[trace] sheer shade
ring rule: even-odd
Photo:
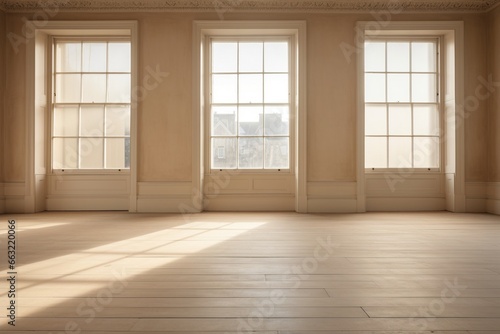
[[[130,167],[130,114],[131,92],[131,43],[127,40],[107,40],[91,41],[83,39],[78,41],[61,39],[55,41],[54,54],[54,97],[52,119],[52,165],[54,169],[126,169]]]

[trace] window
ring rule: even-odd
[[[210,38],[210,56],[209,66],[210,98],[209,113],[211,169],[290,169],[290,112],[291,108],[290,93],[290,43],[288,38],[221,38]]]
[[[440,165],[440,124],[438,39],[406,39],[388,38],[386,39],[369,39],[365,41],[364,67],[365,79],[365,169],[387,168],[438,169]]]
[[[131,102],[131,44],[129,39],[114,38],[110,39],[85,39],[55,38],[53,50],[53,90],[52,113],[52,169],[130,169],[130,124]]]

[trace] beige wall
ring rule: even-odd
[[[192,63],[192,20],[197,19],[219,19],[216,13],[196,14],[164,13],[124,14],[59,14],[56,20],[89,19],[119,19],[139,21],[139,83],[143,81],[151,68],[170,73],[155,90],[149,91],[139,105],[138,129],[139,181],[187,181],[191,179]],[[306,20],[308,43],[307,49],[308,65],[308,181],[354,181],[356,161],[356,101],[357,73],[355,56],[349,64],[339,46],[343,42],[354,45],[355,23],[359,20],[374,20],[370,15],[340,14],[226,14],[223,19],[275,19]],[[6,126],[6,142],[5,177],[11,182],[24,180],[24,120],[25,87],[24,76],[25,48],[22,44],[17,55],[11,48],[7,48],[7,79],[8,85],[5,116]],[[399,20],[465,20],[466,96],[474,94],[478,75],[486,76],[485,54],[488,47],[499,43],[488,43],[485,36],[488,29],[484,15],[403,15],[392,18]],[[466,181],[487,181],[486,157],[487,153],[485,131],[488,121],[484,102],[465,122],[466,136]],[[22,14],[8,14],[7,30],[21,35]],[[500,24],[497,14],[497,32]]]
[[[4,116],[4,104],[5,78],[5,51],[6,47],[5,20],[5,16],[4,12],[0,10],[0,182],[4,181],[3,180],[3,173],[4,165],[3,161],[6,160],[4,156],[4,124],[3,120]]]
[[[7,42],[5,50],[7,63],[5,79],[7,84],[5,90],[4,119],[4,181],[9,182],[25,182],[25,64],[26,62],[25,43],[20,43],[17,49],[13,48],[11,44]],[[22,31],[22,22],[19,17],[15,18],[7,14],[7,24],[6,29],[7,34],[11,33],[20,39],[24,38]]]
[[[497,87],[492,97],[489,101],[489,116],[488,120],[489,144],[489,181],[494,182],[500,182],[500,99],[500,87]],[[488,53],[489,73],[491,73],[495,82],[500,81],[500,45],[499,41],[500,37],[500,7],[498,7],[490,13],[489,28],[489,48]]]
[[[466,22],[465,29],[465,99],[477,97],[474,101],[480,101],[478,106],[466,104],[465,135],[465,158],[466,162],[465,171],[465,181],[470,182],[487,181],[487,151],[488,141],[486,128],[488,123],[487,114],[488,100],[480,99],[476,94],[476,88],[481,84],[480,77],[487,78],[487,64],[486,57],[488,44],[487,41],[487,17],[484,15],[477,15]],[[482,95],[483,90],[479,91]]]
[[[308,46],[307,50],[308,64],[307,120],[308,142],[308,181],[331,181],[335,180],[352,181],[356,180],[356,106],[357,70],[356,57],[354,56],[349,64],[340,47],[342,41],[354,46],[356,17],[351,15],[333,17],[323,16],[318,18],[310,17],[308,21]]]

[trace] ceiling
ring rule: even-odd
[[[7,12],[30,12],[39,10],[66,11],[195,11],[208,12],[212,11],[219,12],[239,11],[252,12],[272,11],[281,12],[367,12],[381,10],[390,10],[394,12],[404,11],[409,12],[487,12],[499,4],[500,0],[0,0],[0,8]]]

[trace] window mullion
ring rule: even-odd
[[[390,124],[389,119],[390,115],[389,111],[388,94],[388,49],[387,42],[384,43],[385,49],[385,100],[386,104],[387,122],[387,129],[386,150],[386,168],[389,168],[390,154],[390,135],[389,126]]]
[[[81,104],[83,97],[83,57],[84,43],[80,41],[80,60],[81,58],[80,65],[80,93],[78,111],[78,129],[77,150],[77,168],[80,169],[81,167],[81,157],[80,150],[82,131],[82,112],[81,108],[82,108]]]
[[[265,109],[265,72],[265,41],[263,41],[262,44],[262,113],[263,117],[262,134],[263,141],[262,160],[262,168],[265,169],[265,154],[266,150],[265,129],[265,124],[266,120]]]
[[[240,108],[240,97],[239,99],[240,91],[240,42],[237,42],[237,55],[236,72],[237,84],[236,101],[237,103],[236,118],[236,169],[240,169],[240,161],[239,156],[240,152],[239,147],[240,141],[239,130]]]
[[[106,69],[105,90],[105,103],[103,107],[103,117],[102,124],[103,122],[102,143],[103,147],[102,156],[102,165],[104,169],[107,167],[106,154],[107,149],[106,132],[106,121],[107,105],[109,93],[108,90],[109,83],[108,85],[109,77],[109,42],[106,42]]]
[[[410,154],[411,158],[411,167],[415,169],[414,152],[415,154],[414,145],[415,140],[414,135],[414,126],[413,121],[414,123],[413,106],[413,80],[412,55],[413,57],[412,50],[413,43],[414,42],[410,41],[409,46],[409,84],[410,110],[410,114],[411,120],[410,118],[411,130],[411,150]]]

